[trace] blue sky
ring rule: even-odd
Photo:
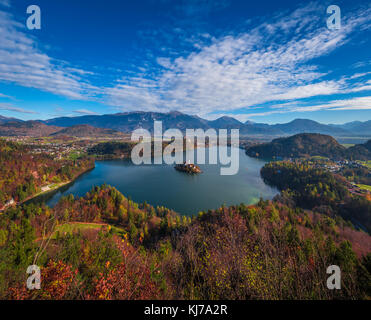
[[[153,111],[166,112],[175,110],[211,119],[226,115],[245,121],[272,123],[286,122],[298,118],[307,118],[326,123],[341,123],[357,120],[371,120],[371,3],[366,1],[310,1],[160,0],[133,1],[125,0],[31,0],[0,0],[0,115],[23,119],[46,119],[61,116],[72,116],[137,111]],[[33,3],[41,8],[41,30],[27,30],[26,25],[26,8]],[[332,3],[341,8],[341,30],[328,30],[326,8]]]

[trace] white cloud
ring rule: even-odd
[[[324,81],[318,83],[295,87],[282,94],[277,95],[276,98],[278,100],[286,100],[299,99],[323,95],[329,95],[341,92],[342,86],[340,82],[332,81]]]
[[[276,103],[270,110],[255,114],[236,113],[232,116],[243,119],[253,116],[296,111],[320,110],[324,108],[335,109],[353,107],[336,101],[337,106],[329,104],[305,107],[300,105],[285,104],[285,100],[294,101],[312,97],[336,94],[344,94],[371,90],[371,84],[367,77],[369,72],[359,72],[349,76],[344,75],[330,80],[331,72],[323,69],[312,60],[330,54],[350,40],[354,31],[371,26],[371,7],[361,12],[354,12],[343,18],[341,31],[331,31],[326,28],[323,17],[325,11],[322,6],[311,3],[288,14],[280,13],[272,16],[269,22],[264,22],[250,30],[237,34],[231,34],[216,38],[209,34],[194,38],[193,52],[180,51],[177,55],[173,50],[169,56],[153,57],[155,67],[147,65],[137,66],[141,73],[118,80],[114,86],[100,89],[90,84],[87,78],[93,73],[54,59],[41,51],[36,40],[24,33],[24,23],[18,23],[11,14],[0,10],[0,81],[12,82],[22,86],[35,88],[73,99],[85,100],[104,93],[104,102],[126,111],[142,110],[147,111],[165,111],[176,110],[205,117],[218,111],[220,115],[244,108],[249,109],[267,102]],[[85,109],[74,110],[75,114],[97,114]],[[358,108],[366,108],[364,100],[357,100]],[[10,3],[6,0],[0,0],[0,4]],[[0,93],[0,98],[7,97]]]
[[[97,113],[86,109],[81,109],[73,111],[75,113],[82,115],[97,115]]]
[[[65,66],[65,63],[54,60],[46,54],[40,51],[35,40],[27,35],[24,31],[25,26],[15,21],[12,15],[6,12],[0,10],[0,32],[1,36],[0,47],[0,80],[15,83],[27,87],[35,88],[73,99],[83,100],[88,98],[91,93],[97,89],[89,84],[80,77],[87,73],[82,70]]]
[[[342,110],[371,110],[371,96],[367,96],[365,97],[360,97],[349,99],[339,100],[335,100],[330,102],[326,104],[318,105],[316,105],[311,108],[314,110],[322,110],[324,109],[329,110],[333,110],[337,111]],[[303,108],[299,108],[300,111]]]
[[[243,117],[244,118],[260,117],[275,114],[280,114],[296,112],[309,112],[325,110],[335,111],[356,110],[371,110],[371,96],[367,96],[363,97],[358,97],[349,99],[335,100],[330,101],[326,103],[320,104],[312,104],[305,106],[299,106],[294,103],[290,103],[279,105],[279,104],[272,107],[272,110],[266,111],[266,112],[235,115],[239,118]]]
[[[9,111],[11,112],[31,114],[38,114],[37,112],[24,109],[23,108],[15,107],[9,104],[4,104],[0,103],[0,110]]]
[[[371,72],[365,72],[363,73],[357,73],[351,76],[350,79],[355,79],[367,76],[367,75],[371,74]]]
[[[0,93],[0,98],[14,99],[13,98],[13,97]]]
[[[226,112],[272,101],[301,99],[310,97],[368,90],[368,87],[361,82],[354,86],[348,82],[353,79],[362,78],[359,74],[352,79],[344,78],[329,80],[322,80],[328,72],[321,72],[319,66],[310,62],[315,58],[326,56],[348,42],[353,31],[369,25],[371,8],[351,15],[342,21],[342,28],[338,31],[328,30],[323,21],[323,8],[312,4],[299,9],[286,16],[278,15],[272,23],[264,23],[245,33],[225,36],[218,39],[213,39],[211,44],[198,46],[198,50],[187,55],[174,58],[165,57],[157,58],[158,68],[155,73],[151,69],[142,77],[123,79],[114,87],[106,90],[109,103],[116,106],[122,106],[124,110],[157,110],[164,111],[175,110],[204,116],[213,112]]]

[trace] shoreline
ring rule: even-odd
[[[91,170],[93,170],[100,162],[121,161],[125,162],[131,159],[123,158],[99,159],[95,158],[94,165],[88,169],[78,175],[73,179],[69,181],[66,181],[57,185],[55,185],[53,189],[47,190],[43,192],[40,192],[26,199],[21,203],[17,203],[16,205],[21,205],[25,203],[28,204],[32,203],[36,204],[45,202],[46,204],[51,199],[55,197],[56,194],[58,194],[58,190],[61,190],[62,193],[67,189],[80,177]],[[242,148],[234,147],[240,150],[242,156],[249,158],[251,158],[245,154]],[[52,208],[57,203],[53,201],[53,204],[47,205]],[[251,203],[245,200],[244,203]],[[210,146],[207,146],[206,149],[210,148]],[[266,199],[272,199],[270,197]],[[259,158],[255,160],[260,160]],[[257,199],[256,201],[258,201],[258,197]],[[59,196],[58,197],[59,200]]]
[[[94,162],[94,166],[90,167],[86,170],[82,172],[77,175],[72,179],[64,182],[57,183],[55,187],[35,194],[30,196],[23,200],[19,202],[17,202],[0,210],[0,214],[2,214],[8,209],[12,207],[16,207],[24,204],[27,202],[37,198],[38,197],[46,195],[53,192],[57,191],[63,187],[68,185],[72,183],[78,179],[79,177],[95,168],[95,160]]]

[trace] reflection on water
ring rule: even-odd
[[[133,201],[141,203],[145,201],[155,206],[160,205],[170,208],[182,214],[195,214],[202,210],[213,209],[217,208],[224,204],[228,205],[244,203],[249,204],[257,202],[260,198],[269,199],[277,194],[277,190],[265,184],[260,176],[260,169],[266,162],[246,156],[243,150],[239,150],[240,164],[238,174],[231,176],[220,176],[220,165],[199,165],[203,173],[198,175],[190,175],[177,171],[170,165],[145,165],[137,166],[126,160],[98,161],[95,168],[81,176],[75,181],[54,192],[40,197],[32,201],[44,201],[50,206],[54,206],[61,197],[72,193],[75,196],[84,196],[92,187],[105,183],[115,187],[126,196],[130,196]]]

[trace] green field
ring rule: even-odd
[[[371,192],[371,186],[368,185],[358,184],[357,185],[360,189],[367,190]]]
[[[314,160],[328,160],[329,158],[328,157],[320,156],[312,156],[311,159]]]
[[[76,233],[80,231],[91,230],[99,230],[103,227],[110,229],[116,234],[122,236],[126,233],[123,229],[113,226],[105,224],[93,223],[67,223],[60,225],[56,226],[55,230],[52,236],[52,240],[56,238],[57,232],[59,232],[59,235],[71,234]]]
[[[347,148],[354,146],[356,144],[348,143],[345,143],[341,144],[341,145]]]
[[[86,155],[82,152],[78,151],[74,151],[70,153],[68,157],[70,160],[74,161],[81,158],[85,156]]]
[[[367,167],[367,168],[371,170],[371,161],[370,160],[368,161],[360,161],[362,164],[363,165]]]

